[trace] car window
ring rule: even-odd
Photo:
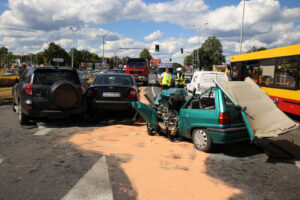
[[[195,98],[192,100],[191,101],[188,107],[188,109],[200,109],[211,110],[215,109],[215,102],[214,93],[215,93],[214,89],[212,89],[205,92],[205,93],[200,96],[200,98]]]
[[[77,74],[72,71],[68,70],[36,70],[34,73],[34,83],[37,84],[52,84],[58,81],[64,80],[74,82],[72,83],[80,84],[80,81]]]
[[[223,74],[210,73],[206,74],[203,74],[202,79],[201,81],[204,82],[214,82],[216,80],[217,82],[221,82],[226,81],[226,76]]]
[[[133,80],[132,80],[131,76],[122,75],[114,74],[102,74],[97,76],[93,83],[95,85],[116,85],[129,86],[133,86],[134,84]]]

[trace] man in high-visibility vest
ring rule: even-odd
[[[164,74],[163,72],[160,78],[159,82],[162,87],[162,90],[165,90],[170,88],[172,81],[172,74],[169,73],[169,68],[166,68]]]
[[[182,68],[177,68],[176,81],[176,87],[179,88],[184,88],[185,82],[184,74]]]

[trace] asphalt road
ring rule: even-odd
[[[18,122],[17,114],[13,112],[11,105],[0,106],[0,181],[0,199],[6,200],[23,199],[45,199],[62,199],[74,186],[78,181],[82,179],[103,156],[98,153],[90,152],[81,150],[73,145],[63,141],[74,134],[92,130],[106,125],[87,119],[81,125],[76,125],[71,123],[58,121],[47,122],[38,126],[35,124],[21,127]],[[110,156],[106,158],[107,172],[109,175],[109,181],[114,199],[135,199],[135,192],[129,180],[120,167],[121,161],[113,156]]]
[[[88,194],[96,188],[84,187],[80,186],[92,181],[95,185],[99,184],[101,195],[105,194],[105,199],[137,199],[137,193],[129,179],[120,166],[123,161],[116,156],[104,156],[98,153],[81,150],[72,144],[65,142],[68,138],[77,133],[91,131],[114,122],[101,122],[87,118],[79,125],[64,121],[55,121],[29,125],[24,127],[19,125],[16,113],[12,112],[11,105],[1,105],[0,110],[0,199],[74,199],[74,194],[79,200],[82,194]],[[206,173],[210,176],[220,180],[233,187],[241,189],[243,193],[232,199],[297,199],[300,195],[300,178],[299,159],[271,159],[261,149],[254,145],[246,143],[232,145],[219,145],[206,161],[207,169]],[[145,91],[152,99],[160,92],[160,88],[153,86],[148,86]],[[97,177],[96,170],[101,181],[90,178]],[[102,186],[100,182],[107,183]],[[299,135],[299,131],[294,134]]]

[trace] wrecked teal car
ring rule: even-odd
[[[293,121],[280,111],[268,96],[250,79],[249,80],[236,82],[229,81],[216,84],[216,87],[212,87],[200,95],[194,95],[189,97],[187,92],[183,89],[171,89],[163,91],[156,97],[153,103],[149,97],[146,97],[150,103],[150,106],[137,101],[132,103],[133,107],[146,121],[148,134],[153,135],[156,133],[164,134],[171,138],[180,136],[187,138],[191,138],[196,148],[202,151],[208,152],[213,148],[214,144],[225,144],[248,140],[252,141],[256,138],[265,137],[273,137],[297,128],[298,124]],[[260,112],[265,109],[265,112]]]

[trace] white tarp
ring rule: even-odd
[[[298,128],[299,124],[298,124],[292,120],[283,112],[277,107],[269,96],[250,78],[246,78],[245,81],[230,81],[218,83],[218,84],[225,93],[229,95],[234,102],[243,108],[244,107],[246,108],[245,112],[248,119],[246,119],[249,123],[252,131],[255,136],[259,138],[264,137],[275,137],[279,135]]]

